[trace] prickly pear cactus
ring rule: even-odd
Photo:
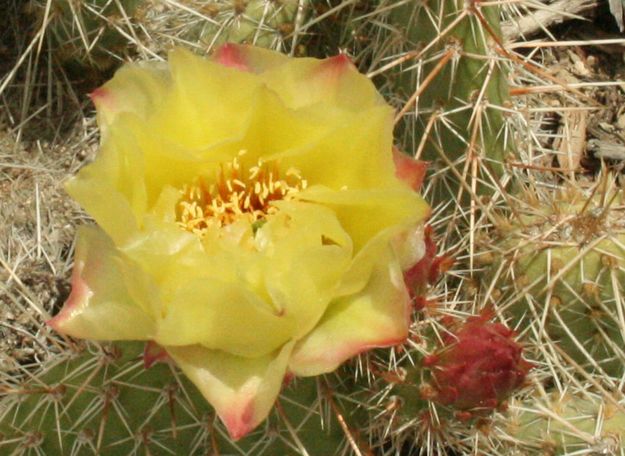
[[[60,60],[64,66],[76,71],[85,66],[92,67],[104,71],[111,68],[120,59],[115,55],[122,55],[128,44],[127,35],[132,36],[131,21],[137,11],[147,3],[143,0],[124,0],[117,2],[101,0],[76,1],[64,0],[54,0],[50,2],[36,0],[32,7],[35,11],[41,23],[48,23],[47,32],[51,41],[50,45],[56,59]]]
[[[426,2],[407,2],[393,9],[390,18],[401,38],[402,50],[413,57],[405,60],[396,68],[401,71],[394,82],[395,92],[413,104],[399,112],[415,113],[404,120],[405,135],[414,135],[417,152],[427,159],[437,161],[442,167],[454,166],[468,183],[471,179],[466,170],[472,157],[480,157],[479,172],[473,179],[490,181],[489,172],[498,176],[503,172],[502,164],[507,146],[504,120],[501,107],[508,101],[508,89],[505,72],[498,62],[497,55],[499,36],[499,9],[497,5],[480,6],[478,2],[467,2],[463,0],[438,0]]]
[[[54,0],[48,11],[47,2],[37,0],[33,7],[40,22],[49,21],[48,32],[52,40],[51,50],[67,69],[78,71],[85,67],[105,72],[121,64],[126,57],[138,54],[143,57],[153,57],[182,42],[189,43],[206,50],[227,42],[246,43],[268,48],[281,48],[283,39],[291,35],[295,28],[298,10],[302,16],[306,11],[297,0],[223,0],[188,6],[181,3],[155,2],[144,0],[122,0],[118,2],[99,0],[80,1]]]
[[[207,22],[199,33],[199,41],[211,47],[216,44],[222,44],[227,42],[248,43],[267,48],[275,48],[283,38],[293,32],[298,8],[298,0],[282,0],[278,1],[258,0],[236,0],[238,1],[215,2],[207,6],[208,13],[214,22]]]
[[[203,54],[224,41],[245,42],[294,53],[323,57],[345,51],[397,107],[397,140],[406,151],[432,161],[429,198],[462,213],[459,217],[436,221],[438,231],[454,231],[462,241],[448,240],[463,262],[437,294],[438,304],[426,300],[421,293],[434,291],[423,282],[417,288],[412,336],[403,347],[371,353],[334,375],[312,380],[297,379],[285,386],[277,406],[261,429],[237,443],[231,440],[207,403],[174,367],[163,363],[144,369],[140,344],[89,345],[76,352],[65,347],[40,369],[28,370],[22,381],[6,382],[0,392],[0,452],[20,454],[350,454],[472,454],[499,454],[509,446],[523,454],[545,451],[558,454],[591,450],[605,453],[621,451],[622,413],[603,398],[584,403],[588,395],[559,399],[542,376],[556,369],[558,378],[580,368],[596,383],[603,373],[622,376],[623,350],[621,287],[622,278],[621,197],[604,191],[583,191],[581,197],[554,198],[548,194],[518,198],[525,202],[490,221],[497,225],[477,249],[467,229],[469,215],[488,218],[476,195],[499,187],[510,134],[504,115],[508,101],[507,75],[501,64],[507,57],[500,47],[497,3],[459,0],[402,1],[398,0],[344,1],[239,0],[158,2],[138,0],[67,2],[54,0],[48,16],[45,1],[36,1],[42,22],[49,20],[49,36],[56,59],[73,67],[93,66],[106,73],[124,59],[155,59],[163,56],[172,46],[185,46]],[[507,401],[522,388],[529,366],[521,356],[521,347],[529,345],[533,356],[545,351],[562,362],[555,367],[542,357],[533,386],[542,381],[557,414],[546,413],[532,398],[523,402],[512,400],[510,427],[503,427]],[[513,322],[516,332],[472,314],[495,301],[498,320]],[[483,276],[490,300],[477,304],[471,287],[479,280],[480,268],[489,270]],[[449,326],[444,320],[452,314],[455,322]],[[580,367],[571,368],[565,355]]]
[[[331,394],[331,385],[313,380],[297,379],[285,388],[275,412],[262,429],[239,441],[233,442],[195,387],[167,363],[156,364],[146,369],[141,358],[143,343],[117,343],[109,346],[92,345],[84,346],[76,353],[67,352],[49,363],[31,379],[20,384],[2,386],[0,395],[4,396],[0,406],[0,451],[4,454],[86,455],[181,454],[289,454],[294,451],[328,455],[336,454],[343,445],[344,433],[332,414],[321,416]],[[332,399],[334,408],[340,408],[338,399]],[[354,418],[346,414],[345,420]]]
[[[413,352],[397,371],[396,375],[381,376],[387,381],[384,408],[375,416],[371,416],[372,433],[382,440],[390,440],[393,448],[401,449],[410,455],[428,451],[432,454],[464,454],[471,451],[471,440],[477,437],[480,428],[490,421],[497,410],[505,410],[508,399],[526,386],[527,376],[533,365],[524,358],[524,349],[515,333],[503,324],[492,321],[492,311],[483,311],[480,315],[468,316],[464,315],[453,319],[436,317],[432,320],[421,320],[422,330],[414,340],[421,350]],[[425,312],[434,313],[440,312],[431,303]]]
[[[517,216],[507,221],[501,221],[497,240],[489,247],[496,257],[489,267],[488,283],[496,282],[497,292],[512,297],[504,310],[521,330],[535,333],[540,339],[558,344],[565,353],[584,369],[620,376],[625,364],[625,343],[622,329],[625,250],[623,194],[621,189],[610,183],[607,187],[600,184],[586,190],[573,187],[564,188],[554,195],[545,192],[525,194],[515,212]]]
[[[546,398],[532,397],[524,401],[514,401],[511,405],[506,431],[517,450],[521,451],[553,455],[586,454],[621,454],[625,440],[625,410],[606,399],[592,394],[551,393]],[[586,453],[589,449],[593,453]]]

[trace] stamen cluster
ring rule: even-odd
[[[290,167],[282,177],[279,164],[275,161],[267,162],[260,160],[255,165],[248,168],[242,165],[241,160],[246,153],[243,151],[229,163],[221,164],[212,183],[202,176],[192,184],[185,184],[180,191],[181,197],[176,206],[177,222],[181,228],[198,235],[203,235],[210,226],[222,227],[244,217],[252,224],[261,221],[278,210],[272,202],[292,199],[293,195],[307,188],[307,181],[303,179],[298,169]]]

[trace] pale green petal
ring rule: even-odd
[[[144,229],[129,242],[119,249],[132,259],[151,275],[160,288],[162,293],[166,293],[166,286],[172,279],[171,275],[178,272],[185,274],[187,270],[202,267],[201,261],[206,259],[199,239],[194,235],[179,228],[175,223],[157,219],[153,216],[147,216],[144,222]],[[195,275],[187,276],[186,280],[192,279]],[[172,287],[177,287],[181,283],[177,283]]]
[[[207,278],[190,282],[176,293],[168,304],[162,317],[157,323],[158,329],[155,341],[164,346],[200,344],[208,348],[219,350],[245,357],[254,357],[263,356],[275,350],[291,338],[293,331],[293,324],[280,313],[241,282],[229,283]]]
[[[410,320],[410,299],[403,281],[402,272],[398,264],[393,258],[393,251],[389,248],[386,255],[380,258],[365,288],[356,294],[339,298],[331,304],[321,321],[311,333],[296,344],[289,365],[289,370],[296,375],[311,376],[333,371],[344,361],[360,353],[373,348],[392,346],[403,342],[408,335]]]
[[[246,435],[267,417],[280,391],[286,371],[287,363],[294,343],[288,343],[274,353],[256,358],[243,358],[198,346],[166,347],[168,352],[189,379],[195,384],[206,399],[213,407],[227,429],[231,437],[236,440]]]
[[[164,302],[169,302],[180,289],[186,287],[190,281],[208,279],[231,283],[237,282],[258,292],[263,286],[262,272],[264,267],[260,254],[253,250],[253,243],[247,244],[234,236],[230,238],[228,234],[237,224],[229,225],[221,229],[210,231],[202,238],[180,228],[173,219],[173,207],[164,207],[176,199],[176,191],[171,188],[163,190],[162,197],[155,206],[155,212],[144,219],[144,230],[121,248],[123,252],[131,258],[153,277],[154,281],[158,284]],[[245,227],[251,239],[253,229],[245,222]]]
[[[78,233],[74,268],[72,278],[72,291],[61,312],[48,322],[56,331],[76,337],[99,340],[148,340],[153,338],[155,333],[154,321],[151,316],[153,307],[158,307],[158,293],[151,281],[139,268],[117,250],[110,239],[100,229],[93,227],[80,227]]]

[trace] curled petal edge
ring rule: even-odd
[[[298,342],[289,363],[289,371],[298,376],[312,376],[333,371],[342,363],[348,359],[370,349],[388,347],[403,343],[408,336],[411,317],[411,306],[409,294],[404,284],[401,269],[396,261],[389,266],[378,265],[365,289],[355,294],[340,299],[331,306],[321,322],[308,336]]]

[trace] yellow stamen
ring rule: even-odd
[[[283,178],[280,174],[279,164],[275,162],[266,163],[259,160],[256,165],[245,169],[238,158],[246,155],[243,151],[229,163],[220,165],[213,182],[207,184],[207,179],[200,177],[192,184],[184,184],[180,191],[181,197],[176,206],[177,222],[181,228],[201,236],[208,230],[209,226],[224,226],[242,218],[247,219],[251,225],[278,210],[271,202],[292,199],[293,195],[307,187],[307,182],[301,176],[301,172],[295,168],[289,168]]]

